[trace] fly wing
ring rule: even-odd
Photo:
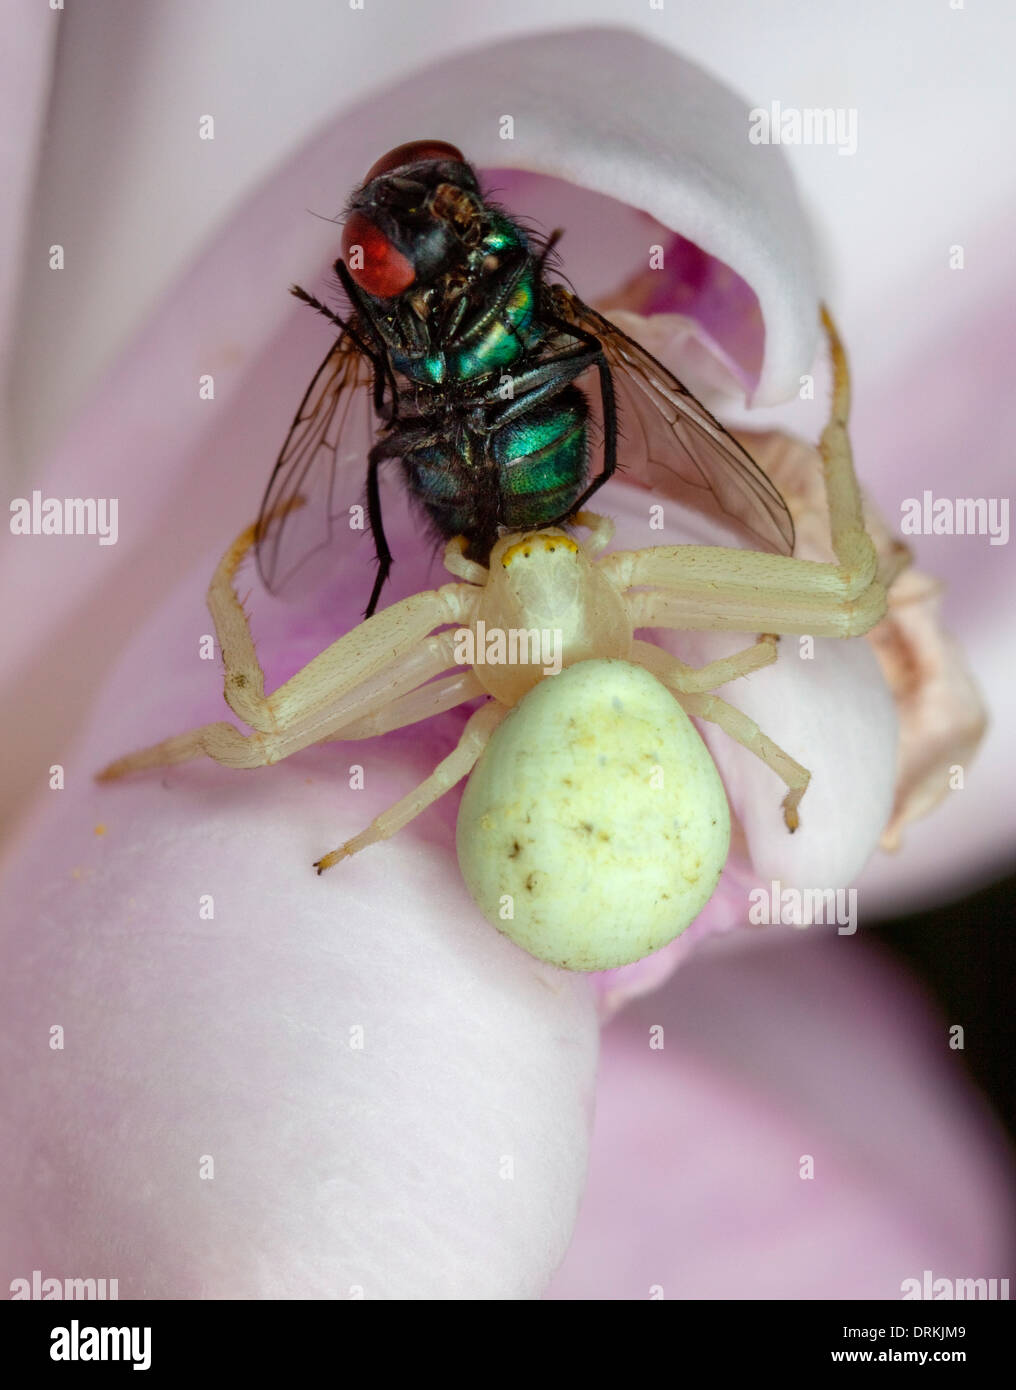
[[[371,361],[347,332],[330,349],[303,398],[266,488],[257,523],[255,542],[257,566],[262,580],[270,592],[292,598],[322,583],[335,563],[337,545],[350,538],[349,519],[350,487],[342,485],[349,474],[361,481],[377,427],[372,398],[373,372]]]
[[[600,341],[613,374],[625,462],[640,482],[701,509],[712,500],[722,512],[747,529],[767,550],[790,555],[794,547],[794,527],[790,512],[778,490],[746,451],[681,382],[636,341],[561,285],[551,288],[551,305],[556,316],[591,333]]]

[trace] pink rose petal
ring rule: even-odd
[[[935,1014],[892,961],[862,939],[799,934],[791,928],[767,928],[765,935],[711,942],[660,991],[629,1006],[604,1034],[589,1182],[574,1241],[549,1290],[551,1298],[586,1299],[675,1299],[900,1299],[902,1282],[928,1269],[945,1278],[1012,1278],[1010,1235],[1013,1219],[1011,1159],[997,1125],[969,1084],[960,1053],[949,1049],[948,1021]],[[805,1156],[813,1158],[814,1178],[800,1177]]]

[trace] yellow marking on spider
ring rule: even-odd
[[[528,536],[522,541],[518,542],[506,549],[502,557],[502,567],[507,570],[515,558],[521,555],[528,558],[536,548],[552,552],[559,547],[572,553],[577,553],[579,548],[576,542],[567,537],[561,536]]]

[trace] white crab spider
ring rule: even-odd
[[[457,746],[421,784],[354,837],[316,862],[318,872],[396,832],[469,773],[480,759],[460,810],[459,855],[467,883],[488,919],[536,954],[572,968],[598,969],[640,958],[681,931],[709,898],[727,853],[726,802],[710,757],[686,715],[711,721],[773,769],[787,786],[782,813],[791,832],[811,774],[739,711],[711,691],[776,661],[779,633],[853,638],[869,630],[885,614],[887,574],[879,574],[875,548],[864,526],[848,436],[849,381],[845,358],[830,317],[822,311],[834,368],[832,410],[820,442],[835,564],[716,546],[664,546],[600,555],[612,536],[613,523],[587,512],[574,519],[591,533],[582,545],[555,528],[501,537],[487,567],[465,558],[462,537],[447,544],[444,565],[459,581],[402,600],[368,619],[331,645],[269,697],[234,579],[255,538],[252,526],[226,551],[207,596],[224,659],[226,701],[251,734],[224,722],[209,724],[120,759],[98,774],[103,779],[206,755],[230,767],[261,767],[321,741],[371,737],[414,723],[483,695],[490,697],[469,717]],[[682,827],[686,858],[676,854],[668,892],[655,882],[640,896],[646,863],[617,873],[616,893],[601,892],[597,922],[569,888],[555,896],[553,913],[504,891],[481,831],[503,846],[533,843],[512,828],[525,800],[511,792],[521,749],[534,747],[561,716],[587,748],[602,715],[588,699],[597,685],[612,692],[658,749],[676,750],[677,762],[643,804],[627,806],[650,836],[650,823]],[[457,630],[482,624],[488,630],[552,629],[560,633],[564,668],[593,661],[614,664],[548,678],[537,664],[453,666]],[[763,634],[743,651],[696,669],[633,634],[640,628],[727,630]],[[608,778],[592,778],[593,819],[572,807],[581,828],[594,826],[615,801]],[[525,793],[554,824],[556,786],[529,779]],[[527,871],[528,883],[560,882],[565,868],[574,868],[575,851],[568,860]],[[612,745],[614,769],[651,757],[644,740],[637,753]],[[618,932],[610,917],[617,903],[626,904],[631,930]],[[559,690],[525,700],[536,685],[560,682]],[[581,690],[588,721],[576,723],[574,699]],[[497,749],[512,745],[509,771],[496,763]],[[495,734],[515,707],[510,738]],[[661,841],[656,860],[675,853]]]

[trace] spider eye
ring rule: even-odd
[[[367,174],[363,184],[368,183],[381,174],[424,160],[446,160],[465,163],[464,157],[457,147],[449,143],[437,140],[423,140],[405,143],[393,149],[376,161]]]
[[[354,282],[369,295],[380,298],[390,298],[400,294],[412,284],[415,278],[415,269],[408,259],[396,248],[384,232],[364,214],[354,210],[347,219],[342,234],[342,254]]]

